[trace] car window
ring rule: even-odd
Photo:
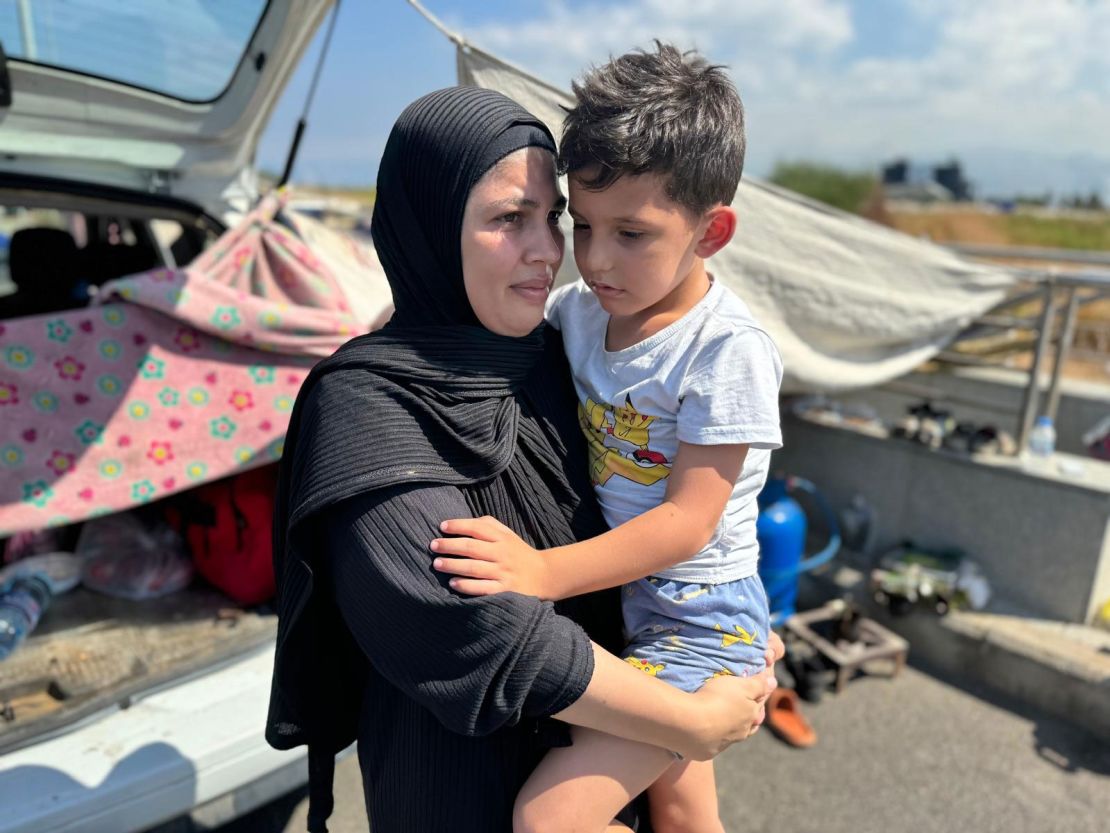
[[[267,6],[267,0],[35,0],[31,2],[0,2],[0,42],[10,57],[113,80],[195,102],[215,100],[226,89]]]
[[[151,234],[164,253],[168,253],[167,262],[179,266],[186,266],[209,245],[217,239],[217,235],[211,231],[200,230],[195,227],[188,229],[180,222],[176,220],[155,219],[150,222]]]

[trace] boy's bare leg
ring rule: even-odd
[[[572,730],[573,746],[549,751],[519,793],[514,810],[513,833],[607,833],[629,829],[613,821],[617,813],[635,797],[646,789],[674,763],[674,757],[668,752],[657,747],[620,738],[597,731],[575,726]]]
[[[648,788],[653,833],[725,833],[719,815],[713,761],[681,761],[675,763]]]

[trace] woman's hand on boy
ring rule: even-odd
[[[778,684],[774,672],[774,664],[784,656],[785,647],[781,638],[772,630],[765,655],[766,669],[756,676],[743,678],[724,676],[712,679],[692,696],[701,700],[698,707],[709,720],[694,737],[695,743],[689,751],[688,757],[699,760],[706,760],[718,754],[733,743],[744,740],[756,733],[766,718],[765,703]]]
[[[713,678],[691,696],[699,701],[697,709],[704,721],[692,735],[690,748],[678,750],[687,757],[697,760],[709,760],[734,743],[742,741],[754,735],[765,719],[765,703],[777,685],[773,671],[769,669],[753,677],[736,677],[724,676]]]
[[[456,537],[434,539],[429,546],[437,555],[433,562],[434,570],[454,575],[450,582],[452,589],[467,595],[488,595],[501,592],[511,591],[546,599],[554,598],[553,577],[543,554],[526,543],[515,533],[495,518],[486,516],[472,519],[454,519],[443,522],[440,526],[442,533]]]

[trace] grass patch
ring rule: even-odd
[[[805,162],[779,162],[775,167],[770,177],[771,182],[785,188],[843,210],[858,213],[874,190],[877,180],[875,176],[869,173],[844,171],[831,166]]]
[[[1110,250],[1110,215],[1090,218],[1061,217],[1057,218],[1020,214],[1005,215],[1005,229],[1012,244],[1019,245],[1081,250]]]

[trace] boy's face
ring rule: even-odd
[[[696,216],[667,197],[663,179],[656,175],[624,176],[602,191],[585,189],[577,175],[569,176],[569,211],[574,223],[574,254],[579,271],[606,311],[619,318],[647,311],[667,311],[669,300],[679,295],[677,291],[691,274],[703,267],[696,251],[708,221]],[[587,179],[594,172],[586,170]]]

